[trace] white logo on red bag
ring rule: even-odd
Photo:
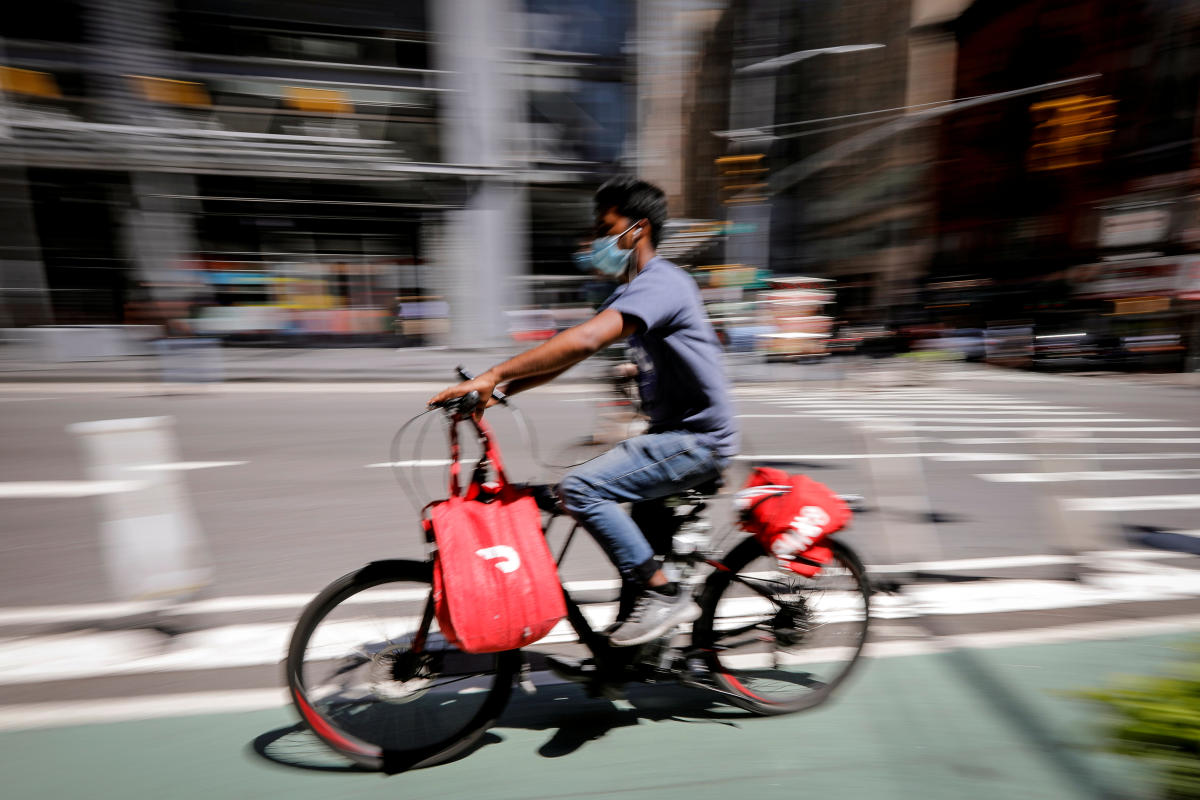
[[[816,506],[805,506],[792,521],[789,530],[776,538],[772,543],[772,552],[778,555],[801,552],[809,548],[823,533],[830,520],[828,513],[823,508]]]
[[[502,559],[493,565],[503,573],[510,573],[520,568],[521,564],[520,556],[514,548],[504,545],[500,545],[481,549],[476,551],[476,555],[486,560]]]

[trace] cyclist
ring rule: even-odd
[[[595,195],[596,236],[591,249],[592,267],[621,281],[595,316],[492,368],[476,378],[445,389],[429,401],[440,402],[476,391],[487,398],[499,384],[505,394],[516,394],[546,382],[619,339],[627,337],[649,426],[646,433],[621,442],[609,451],[573,469],[558,486],[563,507],[596,538],[636,597],[630,610],[607,632],[612,646],[625,647],[646,643],[700,614],[688,590],[666,577],[643,530],[619,505],[655,500],[716,479],[738,447],[738,433],[718,341],[704,310],[696,283],[685,271],[655,254],[667,219],[667,203],[662,189],[632,177],[617,177],[604,184]]]

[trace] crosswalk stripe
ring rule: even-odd
[[[0,707],[0,731],[17,731],[173,717],[245,712],[282,708],[289,703],[286,691],[281,688],[214,691],[9,705]],[[1189,633],[1200,629],[1200,615],[1168,615],[1127,620],[1108,620],[1059,626],[867,642],[863,657],[874,659],[938,654],[957,649],[996,649],[1010,647]],[[531,675],[536,686],[553,685],[562,681],[550,673],[539,671]]]
[[[1051,459],[1115,461],[1124,460],[1189,460],[1200,459],[1200,453],[1188,452],[1139,454],[1135,453],[1068,454],[1038,455],[1027,453],[978,453],[938,452],[928,453],[914,451],[901,453],[860,453],[838,454],[811,453],[771,454],[744,454],[733,456],[731,460],[743,462],[808,462],[903,458],[924,458],[938,462],[1035,461],[1045,458]],[[1027,439],[1009,441],[1029,444]],[[1071,439],[1066,441],[1075,442],[1079,440]]]
[[[1125,418],[1108,412],[1045,410],[1033,408],[993,409],[984,410],[976,409],[915,409],[904,406],[866,406],[832,405],[815,407],[786,406],[806,413],[817,414],[901,414],[915,416],[991,417],[996,416],[1035,415],[1050,419],[1097,418],[1101,419],[1114,417]]]
[[[133,466],[126,468],[132,471],[187,471],[249,464],[249,461],[193,461],[191,462],[174,462]]]
[[[1100,498],[1073,498],[1066,501],[1068,509],[1084,511],[1105,511],[1116,512],[1127,511],[1180,510],[1200,508],[1200,494],[1191,494],[1187,495],[1169,495],[1135,496]]]
[[[293,626],[292,622],[229,625],[183,634],[166,642],[157,632],[133,630],[71,633],[0,640],[0,685],[14,685],[115,676],[270,665],[282,661]],[[1094,606],[1200,596],[1200,571],[1179,570],[1165,573],[1126,573],[1095,576],[1088,584],[1041,580],[1005,580],[909,586],[902,595],[876,596],[874,615],[881,619],[903,619],[926,615],[967,615]],[[616,602],[588,605],[583,610],[593,625],[604,625],[616,615]],[[380,635],[373,621],[348,619],[338,624],[363,635]],[[574,633],[564,621],[543,643],[574,641]],[[829,609],[839,606],[833,597]]]
[[[1056,431],[1050,431],[1051,435],[1038,436],[1038,441],[1050,443],[1077,443],[1084,442],[1094,444],[1200,444],[1200,438],[1183,437],[1169,438],[1143,437],[1068,437],[1052,435]],[[972,438],[935,438],[915,437],[916,440],[926,442],[939,442],[949,444],[974,445],[1010,444],[1030,444],[1030,438],[998,437]]]
[[[1200,431],[1200,427],[1171,426],[1127,427],[1059,426],[1050,429],[1055,433],[1130,432],[1145,433],[1156,432],[1162,433],[1171,432],[1193,432]],[[964,426],[912,425],[906,424],[908,430],[937,432],[988,431],[1017,431],[1028,430],[1028,427],[984,425]],[[868,425],[867,428],[886,428],[886,425]]]
[[[0,482],[0,499],[80,498],[135,491],[144,488],[148,483],[138,480],[100,480],[90,481],[28,481]]]
[[[13,705],[0,708],[0,731],[25,730],[170,717],[255,711],[282,707],[289,702],[287,691],[281,688],[201,692]]]
[[[1200,469],[1177,469],[1171,470],[1088,471],[1073,471],[1034,473],[1004,473],[980,474],[975,477],[991,482],[1006,483],[1041,483],[1099,481],[1171,480],[1190,479],[1200,479]]]
[[[1009,418],[991,419],[965,418],[940,418],[936,421],[940,423],[963,425],[969,425],[973,427],[953,428],[947,430],[960,430],[997,429],[983,426],[999,424],[1015,424],[1048,426],[1066,422],[1110,422],[1137,423],[1162,421],[1155,419],[1133,419],[1111,420],[1035,418]],[[900,419],[907,423],[921,423],[927,420],[912,419],[903,414],[865,414],[821,413],[808,415],[826,419],[850,422],[875,422]],[[1142,428],[1095,429],[1098,430],[1147,430]],[[1056,428],[1054,430],[1071,430],[1071,428]],[[922,428],[926,430],[932,430],[935,428]],[[1015,428],[1020,431],[1026,428]]]
[[[949,462],[1023,461],[1036,461],[1044,459],[1057,460],[1083,460],[1106,461],[1139,460],[1192,460],[1200,458],[1200,453],[1113,453],[1083,454],[1077,453],[1040,455],[1028,453],[947,453],[927,454],[926,457],[934,461]]]
[[[1045,411],[1049,413],[1076,414],[1115,414],[1115,411],[1099,411],[1085,408],[1078,405],[1039,405],[1027,403],[907,403],[903,401],[877,401],[873,403],[860,401],[773,401],[775,405],[783,405],[788,408],[885,408],[922,410],[930,414],[946,410],[961,409],[965,411],[978,411],[983,414],[994,414],[1003,411]]]

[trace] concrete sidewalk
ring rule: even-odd
[[[0,347],[0,382],[217,383],[227,381],[302,382],[421,382],[444,384],[453,381],[457,364],[477,373],[525,349],[528,345],[482,348],[425,347],[417,348],[366,347],[326,348],[289,348],[209,346],[190,347],[194,340],[168,340],[178,343],[176,348],[159,354],[127,356],[87,361],[41,361],[30,358],[30,352],[16,347]],[[905,358],[875,359],[837,356],[817,363],[768,362],[752,354],[726,354],[726,371],[735,383],[795,383],[855,381],[856,385],[924,385],[941,370],[976,371],[1053,380],[1056,376],[1141,382],[1147,385],[1200,388],[1200,373],[1054,373],[1028,372],[981,364],[948,363],[936,365],[936,370]],[[577,382],[605,380],[611,362],[591,357],[570,370],[563,378]]]
[[[455,366],[462,365],[475,374],[527,348],[528,344],[491,348],[294,348],[206,347],[158,355],[140,355],[91,361],[47,362],[23,358],[20,350],[0,348],[0,382],[161,382],[200,383],[228,381],[424,382],[449,383],[455,379]],[[835,380],[844,370],[844,364],[766,363],[752,357],[732,356],[727,363],[733,380],[757,381]],[[583,381],[604,380],[611,362],[592,357],[565,373],[566,380]]]

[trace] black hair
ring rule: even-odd
[[[618,214],[635,222],[645,219],[649,221],[652,243],[656,248],[660,243],[665,225],[668,219],[668,208],[664,192],[657,186],[631,176],[617,176],[604,183],[596,192],[594,204],[596,212],[600,214],[610,208],[615,208]]]

